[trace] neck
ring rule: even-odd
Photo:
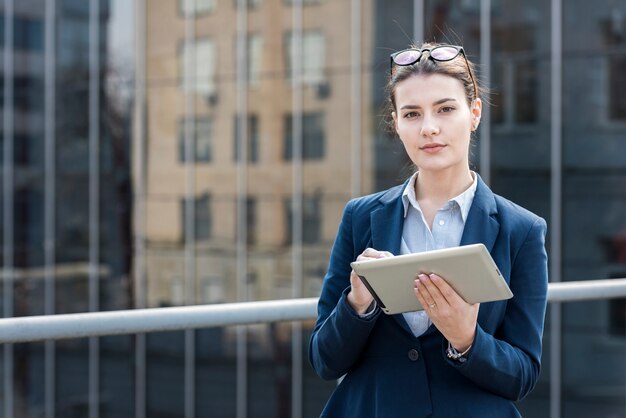
[[[458,170],[427,171],[421,170],[420,171],[416,181],[416,196],[418,201],[423,199],[432,200],[440,202],[447,201],[459,195],[469,188],[473,182],[473,178],[468,165]]]

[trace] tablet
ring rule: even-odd
[[[371,260],[351,262],[351,266],[372,294],[378,305],[388,315],[424,309],[414,294],[414,281],[419,274],[423,273],[427,274],[434,273],[444,278],[467,303],[487,302],[512,298],[512,293],[491,256],[483,244],[470,245]]]

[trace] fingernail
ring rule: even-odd
[[[418,276],[420,280],[425,280],[429,277],[427,275],[423,274],[419,274],[419,276]]]
[[[432,273],[429,276],[430,279],[433,280],[438,280],[438,276],[436,274]]]

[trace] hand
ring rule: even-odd
[[[359,314],[364,314],[373,301],[373,297],[356,273],[352,270],[350,278],[351,289],[347,296],[347,300],[351,307]],[[356,261],[362,261],[389,257],[393,257],[392,253],[385,251],[379,251],[372,248],[367,248],[358,256]]]
[[[435,274],[420,274],[415,281],[415,294],[418,299],[437,328],[457,351],[463,352],[473,344],[475,336],[478,313],[480,303],[470,304],[464,301],[444,279]]]

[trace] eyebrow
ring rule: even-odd
[[[457,102],[455,101],[458,101],[454,98],[443,98],[438,100],[433,103],[434,106],[439,105],[446,102],[451,101]],[[421,106],[410,104],[400,107],[402,108],[400,109],[416,109],[421,108]]]

